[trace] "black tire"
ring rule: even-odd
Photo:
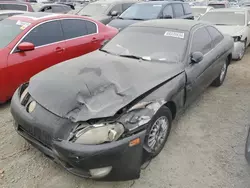
[[[155,157],[160,153],[164,146],[167,140],[171,129],[172,119],[172,114],[169,108],[165,106],[164,106],[160,108],[153,117],[150,122],[150,124],[147,129],[146,135],[144,143],[144,148],[145,152],[144,152],[147,156],[147,157],[151,158]],[[154,150],[150,147],[148,143],[151,135],[150,134],[153,128],[156,124],[157,120],[159,121],[162,117],[166,118],[167,122],[168,120],[168,125],[166,131],[167,132],[159,131],[159,134],[165,133],[163,134],[165,135],[160,144],[156,150]],[[159,135],[158,139],[160,137]]]
[[[219,75],[218,76],[212,83],[211,85],[217,87],[221,86],[223,83],[225,79],[227,72],[229,61],[228,59],[226,60],[225,61]],[[221,75],[223,71],[223,68],[225,68],[225,72],[223,78],[221,78]]]

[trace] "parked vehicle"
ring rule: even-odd
[[[21,14],[26,13],[26,11],[10,10],[0,10],[0,20],[2,20],[11,16]]]
[[[192,13],[194,17],[195,20],[196,18],[196,20],[200,18],[202,16],[207,12],[215,8],[207,6],[192,6],[191,9],[192,9]]]
[[[208,6],[212,7],[216,9],[221,8],[229,8],[230,6],[228,1],[210,1],[208,4]]]
[[[67,13],[71,10],[72,10],[69,6],[61,4],[51,4],[35,3],[31,3],[32,6],[35,12],[39,12],[56,13],[62,13],[66,14]]]
[[[209,22],[216,25],[217,28],[223,33],[228,34],[234,38],[234,44],[233,59],[239,60],[242,59],[245,53],[246,49],[250,42],[250,14],[250,10],[242,8],[230,8],[228,9],[218,9],[212,10],[207,13],[202,17],[199,19],[201,20]]]
[[[11,1],[0,1],[0,10],[14,10],[27,11],[32,12],[34,11],[31,5],[29,5],[31,4],[27,2]]]
[[[108,27],[92,19],[84,17],[71,15],[61,15],[45,13],[27,13],[25,14],[13,16],[3,20],[0,23],[0,54],[1,58],[0,63],[0,103],[4,102],[11,98],[16,88],[21,84],[29,80],[30,77],[44,69],[61,62],[93,51],[99,48],[104,40],[112,38],[118,31],[114,28]]]
[[[123,13],[115,19],[111,21],[108,25],[116,28],[120,30],[121,30],[130,25],[137,22],[153,19],[167,19],[178,18],[189,19],[193,19],[192,11],[189,4],[178,1],[151,1],[147,2],[143,2],[139,3],[133,5],[129,8]]]
[[[66,168],[70,172],[79,176],[93,178],[102,178],[106,180],[125,180],[139,178],[142,159],[154,157],[160,153],[166,142],[170,132],[172,120],[211,84],[218,87],[223,84],[231,58],[233,47],[233,41],[230,36],[222,35],[214,26],[192,20],[176,19],[169,20],[152,20],[133,24],[119,33],[99,50],[52,67],[32,77],[30,82],[19,87],[12,98],[11,107],[11,112],[15,120],[15,130],[34,146]]]
[[[70,10],[67,14],[72,14],[77,15],[77,13],[81,11],[81,9],[87,5],[88,4],[80,4],[79,6],[79,4],[75,6],[74,9]]]
[[[104,0],[100,0],[92,3],[90,3],[83,8],[82,9],[82,10],[77,13],[77,15],[86,16],[92,17],[92,18],[101,22],[104,24],[108,24],[110,21],[118,16],[122,13],[128,8],[135,3],[139,1],[137,0],[107,0],[109,1]]]

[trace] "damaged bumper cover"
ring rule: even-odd
[[[15,120],[15,128],[18,133],[34,146],[50,158],[64,167],[65,169],[74,174],[81,177],[92,178],[100,178],[103,180],[111,181],[120,180],[126,180],[135,179],[140,177],[140,170],[142,163],[143,144],[146,132],[146,130],[143,130],[133,135],[114,142],[97,145],[86,145],[74,143],[66,140],[66,137],[61,134],[59,130],[72,128],[72,125],[65,125],[70,121],[59,117],[53,114],[37,104],[36,108],[32,113],[28,113],[24,106],[21,106],[17,90],[12,98],[11,107],[11,112]],[[140,143],[131,147],[130,142],[138,138],[140,139]],[[63,127],[58,127],[60,123]]]
[[[235,60],[239,59],[239,58],[242,54],[240,53],[243,53],[245,43],[243,42],[245,41],[237,41],[239,42],[234,42],[234,49],[232,55],[232,59],[237,59]]]

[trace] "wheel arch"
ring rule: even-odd
[[[175,102],[171,101],[168,101],[167,104],[166,102],[164,106],[168,107],[170,110],[172,114],[172,119],[175,119],[177,110],[176,107],[176,106]]]

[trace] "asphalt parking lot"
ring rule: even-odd
[[[164,149],[159,156],[152,161],[146,169],[142,171],[140,179],[135,181],[119,182],[99,182],[91,180],[82,179],[70,174],[53,162],[27,143],[15,132],[12,125],[13,121],[9,109],[9,104],[0,105],[0,188],[32,188],[119,188],[140,187],[147,188],[151,187],[154,188],[209,188],[213,187],[218,188],[250,188],[250,169],[244,157],[245,142],[250,121],[250,48],[243,60],[238,62],[233,62],[229,69],[228,74],[223,86],[219,88],[208,88],[204,94],[174,122],[172,132]]]

